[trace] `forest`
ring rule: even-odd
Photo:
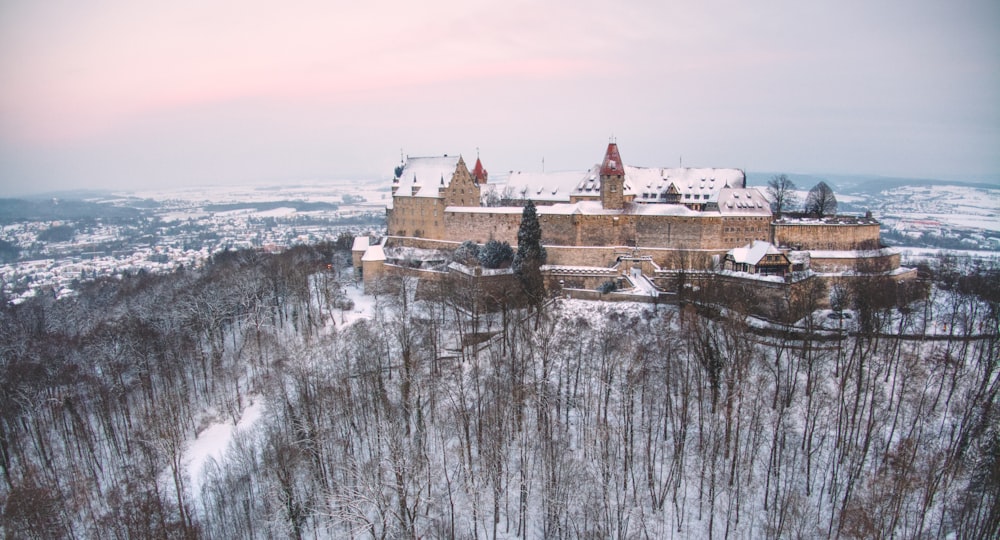
[[[477,291],[443,281],[433,285],[395,278],[373,298],[371,316],[347,322],[345,291],[356,286],[346,242],[292,248],[277,255],[248,250],[221,252],[203,266],[164,275],[138,274],[87,282],[75,297],[56,300],[43,294],[16,306],[0,298],[0,532],[11,538],[1000,538],[1000,354],[1000,268],[942,256],[920,270],[928,294],[916,301],[893,301],[891,285],[876,278],[853,281],[836,295],[853,323],[844,331],[817,324],[763,327],[737,305],[721,310],[691,302],[669,305],[590,302],[553,297],[542,303],[496,302],[490,311],[469,300]],[[239,422],[251,406],[262,412],[249,429],[236,431],[221,460],[210,460],[194,479],[185,463],[186,449],[208,425]]]

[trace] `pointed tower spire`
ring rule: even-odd
[[[488,177],[488,173],[485,168],[484,168],[478,155],[478,148],[477,151],[477,160],[474,167],[472,171],[472,175],[475,183],[479,184],[483,184],[487,183]]]
[[[622,163],[619,151],[616,142],[610,142],[606,151],[602,164],[600,174],[603,175],[608,175],[623,174],[624,167]]]

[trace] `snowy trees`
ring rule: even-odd
[[[767,193],[771,203],[771,209],[776,218],[780,219],[783,211],[788,208],[796,207],[798,203],[798,198],[795,191],[796,187],[793,181],[785,174],[774,175],[768,182],[767,187]]]
[[[453,261],[469,266],[476,265],[479,261],[478,256],[479,258],[480,249],[479,245],[471,241],[464,241],[455,251],[453,255]]]
[[[380,296],[371,317],[349,324],[327,325],[299,291],[330,257],[308,249],[279,256],[235,252],[179,275],[95,282],[70,301],[43,299],[0,309],[0,531],[4,536],[151,537],[545,537],[807,537],[996,537],[1000,531],[996,421],[1000,381],[996,269],[941,263],[931,301],[898,301],[906,292],[882,282],[844,286],[838,294],[843,308],[865,311],[859,331],[840,334],[807,327],[780,330],[754,328],[738,307],[706,317],[689,308],[558,300],[539,317],[513,305],[494,311],[465,309],[451,286],[425,297],[404,281],[390,299]],[[204,425],[239,416],[252,401],[263,413],[252,427],[237,432],[222,457],[205,463],[203,479],[191,478],[181,456]],[[795,301],[807,313],[828,295],[819,287]]]
[[[837,211],[837,201],[833,191],[825,182],[821,181],[809,190],[806,198],[804,209],[805,213],[821,217],[829,215],[835,215]]]
[[[485,268],[492,269],[496,269],[508,266],[514,258],[514,252],[509,243],[491,239],[478,251],[477,257],[480,264]]]

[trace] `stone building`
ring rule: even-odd
[[[461,156],[452,157],[446,155],[439,157],[409,157],[393,179],[392,190],[392,203],[387,209],[387,224],[390,236],[442,239],[447,235],[444,215],[446,207],[479,207],[481,203],[481,186],[487,182],[488,174],[478,157],[473,171],[469,171]]]
[[[642,261],[640,272],[648,274],[656,285],[668,289],[672,272],[696,270],[702,272],[723,270],[728,253],[730,268],[750,269],[745,260],[737,263],[732,254],[766,243],[767,275],[773,281],[775,274],[786,279],[808,274],[811,250],[824,269],[853,267],[899,274],[898,257],[880,247],[878,222],[869,218],[831,218],[820,220],[787,217],[774,221],[767,198],[756,188],[746,186],[745,174],[740,169],[698,168],[650,168],[625,165],[616,142],[610,142],[600,163],[585,171],[549,173],[512,173],[504,180],[490,184],[480,158],[470,172],[461,156],[410,157],[398,168],[392,184],[392,201],[387,210],[387,236],[376,259],[392,262],[394,250],[417,249],[453,250],[464,240],[482,244],[494,239],[516,245],[524,200],[535,202],[548,259],[543,271],[550,283],[578,283],[586,287],[612,276],[636,271],[634,261]],[[377,272],[365,265],[365,281],[377,279]],[[485,201],[506,206],[485,205]]]
[[[522,200],[539,198],[538,212],[545,244],[570,247],[619,246],[665,250],[709,250],[719,254],[752,241],[769,239],[771,216],[767,199],[755,188],[746,188],[743,172],[733,169],[682,169],[630,167],[623,165],[617,143],[609,143],[602,164],[580,174],[534,174],[529,178],[512,174],[513,183],[490,185],[491,189],[502,189]],[[469,240],[481,243],[494,239],[515,244],[521,213],[520,206],[494,207],[483,206],[480,200],[487,176],[479,158],[472,172],[468,171],[461,157],[409,158],[393,182],[392,206],[388,214],[388,235],[397,239],[419,238],[458,242]],[[566,253],[562,258],[565,264],[577,263],[574,257],[589,258],[581,254]],[[669,254],[661,251],[656,258],[665,263]]]

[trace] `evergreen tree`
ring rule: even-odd
[[[529,200],[523,209],[521,222],[518,233],[518,247],[513,264],[514,271],[521,283],[529,302],[537,307],[544,298],[544,285],[540,269],[545,262],[547,255],[545,249],[541,243],[541,229],[535,205]]]
[[[480,253],[480,246],[472,241],[466,240],[456,250],[453,255],[453,260],[457,262],[468,266],[475,265],[478,261]]]
[[[478,252],[477,256],[480,263],[484,268],[491,269],[496,269],[506,267],[514,257],[514,253],[512,247],[506,242],[501,242],[491,238]]]

